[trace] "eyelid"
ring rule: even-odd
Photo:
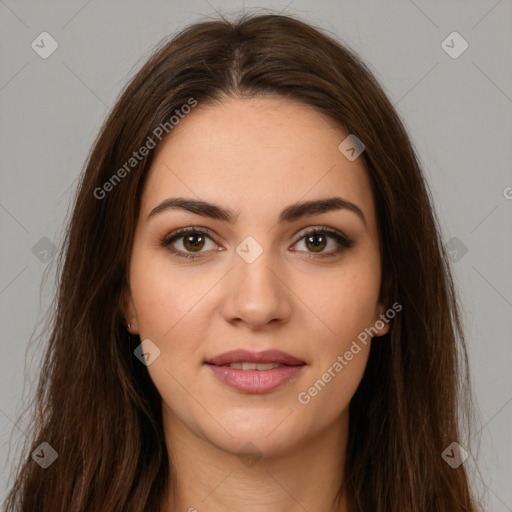
[[[167,244],[174,240],[172,239],[178,239],[182,237],[191,232],[194,233],[198,232],[203,233],[209,236],[213,240],[218,236],[214,231],[208,228],[201,226],[188,226],[188,227],[176,229],[164,237],[161,244]]]
[[[317,227],[312,227],[310,226],[301,230],[294,236],[298,236],[297,240],[293,243],[292,247],[308,236],[322,235],[326,235],[331,238],[333,238],[338,246],[335,250],[323,253],[316,253],[304,251],[295,251],[303,254],[308,257],[327,258],[335,256],[354,245],[355,241],[339,229],[324,225]]]
[[[322,232],[326,232],[331,234],[335,234],[350,240],[350,238],[342,231],[336,228],[324,225],[318,226],[309,226],[298,231],[293,235],[294,239],[296,236],[298,241],[306,235],[311,233]]]
[[[167,249],[177,240],[181,239],[189,233],[198,233],[206,235],[209,238],[215,243],[219,245],[215,240],[215,237],[218,237],[216,233],[210,229],[202,226],[188,226],[188,227],[176,229],[167,235],[161,240],[160,245]],[[169,249],[172,252],[181,252],[179,251],[174,251]],[[198,257],[201,253],[197,253]],[[189,254],[194,254],[192,253],[186,253]]]
[[[292,247],[296,245],[308,235],[313,236],[319,234],[325,234],[334,239],[338,246],[336,250],[324,253],[311,253],[303,251],[294,251],[300,253],[304,253],[309,257],[315,257],[319,258],[333,256],[337,255],[344,250],[353,246],[354,240],[349,237],[339,229],[324,225],[315,227],[309,226],[300,230],[292,236],[298,239],[290,246]],[[174,255],[186,259],[204,258],[203,254],[211,251],[202,251],[195,253],[190,253],[179,250],[169,248],[175,241],[181,239],[189,233],[202,233],[209,237],[212,241],[218,245],[214,238],[218,235],[210,229],[202,226],[188,226],[184,228],[179,228],[163,238],[161,245]]]

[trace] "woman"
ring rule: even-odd
[[[467,452],[457,418],[471,419],[466,353],[454,288],[428,190],[404,126],[374,77],[354,53],[307,23],[282,15],[245,16],[233,23],[223,20],[194,24],[160,46],[123,92],[105,123],[91,153],[77,195],[63,253],[56,313],[37,395],[34,432],[6,503],[7,510],[36,511],[284,511],[477,511],[464,464]]]

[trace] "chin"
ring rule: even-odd
[[[289,432],[283,432],[284,435],[272,435],[268,436],[262,432],[248,430],[241,432],[234,432],[232,437],[222,435],[222,439],[211,439],[210,441],[220,449],[226,452],[241,458],[245,457],[264,458],[278,457],[292,451],[295,445],[293,437]]]
[[[304,433],[298,432],[290,421],[295,416],[294,420],[298,421],[296,415],[290,410],[284,414],[285,409],[279,409],[274,412],[265,414],[264,417],[258,416],[255,411],[246,409],[243,414],[239,411],[217,416],[216,419],[224,426],[225,430],[216,424],[214,428],[210,424],[203,432],[204,438],[224,451],[240,456],[244,452],[256,452],[260,456],[266,457],[277,456],[291,450],[300,440]]]

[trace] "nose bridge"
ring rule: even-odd
[[[226,302],[224,312],[227,317],[243,319],[248,323],[264,325],[274,319],[282,319],[289,314],[290,306],[286,293],[285,288],[278,277],[278,258],[269,247],[264,247],[253,236],[249,236],[237,246],[234,258],[234,267],[231,277],[230,285],[232,289]]]
[[[276,286],[274,273],[269,270],[275,265],[275,257],[268,243],[264,246],[257,241],[253,236],[248,236],[236,247],[235,266],[235,274],[237,278],[238,291],[243,291],[244,288],[249,290],[251,294],[269,293]]]

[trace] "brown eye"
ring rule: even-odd
[[[161,241],[161,245],[165,247],[177,257],[190,258],[192,259],[202,257],[202,253],[207,252],[203,250],[208,239],[213,242],[212,237],[205,231],[192,228],[183,228],[171,234]],[[181,241],[182,248],[178,246]]]
[[[308,256],[329,257],[335,256],[347,248],[351,248],[354,242],[341,232],[328,227],[321,227],[323,228],[306,232],[295,245],[303,241],[306,247],[306,251],[301,250],[297,252],[305,252]],[[206,231],[202,229],[188,228],[184,228],[170,234],[160,244],[165,247],[174,255],[181,258],[188,258],[193,259],[202,257],[207,250],[203,251],[208,240],[214,241],[211,235]],[[326,251],[325,249],[329,247],[331,239],[335,242],[333,249]],[[182,248],[174,246],[181,241]],[[213,250],[219,250],[214,247]]]
[[[295,245],[296,245],[303,241],[306,248],[306,251],[298,251],[301,252],[305,252],[309,256],[328,257],[335,256],[348,248],[352,247],[355,242],[339,231],[325,226],[322,228],[307,232],[303,235]],[[334,240],[334,247],[330,250],[324,251],[330,245],[329,240]]]
[[[189,234],[183,237],[183,244],[186,249],[193,252],[197,250],[201,250],[203,248],[205,240],[201,234],[197,233]]]
[[[325,235],[317,234],[319,235],[310,235],[305,238],[306,246],[314,252],[321,252],[326,247],[327,243]]]

